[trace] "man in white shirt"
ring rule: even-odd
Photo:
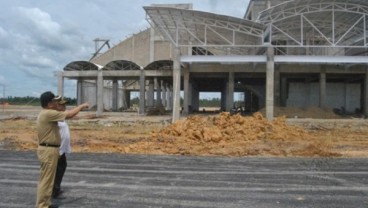
[[[61,189],[61,184],[67,165],[66,153],[71,153],[70,135],[70,131],[68,125],[65,120],[63,121],[59,121],[58,124],[61,141],[60,147],[59,150],[59,156],[60,154],[58,161],[56,174],[54,184],[53,192],[52,197],[55,198],[59,197],[63,192]],[[57,105],[57,110],[60,111],[65,111],[66,109],[66,103],[69,102],[62,97],[61,96],[57,96],[56,98],[58,106]]]

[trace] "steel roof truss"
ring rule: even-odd
[[[357,20],[345,33],[341,36],[339,40],[335,42],[335,45],[338,45],[340,41],[344,38],[345,38],[346,35],[356,27],[356,24],[357,26],[360,21],[361,23],[361,19],[362,21],[364,17],[362,14],[362,17]]]
[[[311,26],[323,37],[326,41],[332,45],[334,44],[332,43],[331,42],[317,27],[307,18],[308,17],[303,16],[303,19],[307,21],[310,25]]]
[[[168,39],[176,46],[178,46],[178,42],[176,38],[176,41],[175,39],[168,31],[164,29],[165,27],[165,25],[163,20],[160,15],[155,15],[153,16],[157,16],[157,18],[153,18],[153,19],[148,15],[147,14],[146,19],[153,28],[157,28],[160,32],[162,34]],[[154,20],[156,20],[157,19],[161,21],[159,22]],[[154,14],[150,14],[152,15]]]
[[[197,37],[195,33],[194,33],[188,29],[186,28],[188,27],[184,27],[179,29],[184,30],[188,33],[188,34],[196,40],[202,45],[205,45],[205,42],[201,40],[201,39]],[[177,40],[182,39],[184,38],[177,37]],[[179,34],[181,33],[177,32],[178,36],[179,36]],[[177,30],[178,32],[179,28],[179,26]]]
[[[363,27],[364,27],[364,33],[363,31],[364,37],[363,36],[364,40],[364,46],[368,46],[368,41],[367,43],[368,39],[368,33],[367,35],[368,29],[368,15],[365,15]]]
[[[189,25],[192,25],[194,23],[201,24],[204,26],[210,27],[213,28],[221,28],[229,30],[231,30],[249,35],[255,36],[258,37],[262,35],[263,34],[263,30],[252,28],[245,26],[224,21],[218,20],[209,19],[197,17],[193,17],[193,19],[187,19],[189,20],[183,22],[189,22]]]
[[[233,40],[231,41],[227,39],[227,38],[220,34],[214,29],[209,26],[204,27],[206,28],[206,30],[208,29],[215,33],[217,36],[224,40],[230,45],[234,45],[235,42],[234,37],[233,35]],[[233,34],[234,34],[234,33],[232,30]]]
[[[289,38],[293,41],[297,43],[298,45],[302,45],[302,43],[295,39],[286,32],[274,25],[272,25],[272,29],[273,28],[279,31]]]
[[[269,12],[267,15],[267,10],[264,11],[266,12],[261,12],[259,17],[258,20],[262,22],[267,23],[277,21],[293,16],[299,15],[303,13],[308,13],[324,11],[338,11],[351,12],[363,14],[367,14],[368,12],[368,6],[364,5],[360,5],[352,3],[341,2],[337,2],[331,1],[333,2],[319,2],[300,5],[295,5],[294,7],[288,8],[284,8],[284,9],[280,11],[278,9],[272,10],[270,14]]]

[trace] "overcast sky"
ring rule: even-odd
[[[4,96],[2,87],[5,86],[5,97],[12,96],[39,96],[42,92],[50,90],[57,94],[57,79],[53,73],[62,70],[65,65],[73,61],[82,60],[89,60],[95,50],[94,39],[99,38],[109,39],[112,46],[117,44],[132,34],[148,28],[149,25],[145,18],[145,13],[142,7],[153,4],[170,3],[192,3],[195,10],[217,13],[242,18],[245,12],[249,0],[119,0],[0,0],[0,97]],[[68,97],[76,97],[76,82],[65,79],[64,95]]]

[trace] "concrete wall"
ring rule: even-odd
[[[103,100],[104,110],[111,111],[112,111],[113,103],[113,101],[112,96],[113,98],[112,88],[110,87],[104,87],[103,95],[104,99]],[[118,109],[120,109],[121,108],[123,104],[122,100],[123,96],[123,91],[124,90],[120,89],[118,91]]]
[[[343,83],[326,83],[326,103],[327,107],[332,108],[338,108],[345,107],[346,111],[354,112],[356,108],[360,108],[360,104],[361,88],[360,84],[356,83]],[[314,82],[312,83],[291,82],[289,85],[289,90],[287,102],[287,106],[294,107],[302,107],[319,106],[319,83]]]
[[[360,100],[361,88],[359,84],[355,84],[335,83],[330,83],[328,84],[327,85],[327,105],[330,107],[339,108],[343,106],[347,111],[354,112],[356,108],[360,108]]]
[[[246,89],[254,93],[258,98],[258,104],[260,109],[265,107],[265,102],[266,92],[265,85],[246,85]]]
[[[143,32],[137,34],[133,36],[134,40],[134,56],[132,60],[134,62],[143,67],[147,66],[150,62],[149,58],[150,56],[150,29],[148,29]]]
[[[103,66],[110,62],[114,60],[126,60],[131,61],[143,67],[147,66],[150,62],[150,34],[151,36],[150,29],[147,29],[130,37],[121,42],[106,52],[98,56],[92,60],[92,62]],[[153,39],[154,39],[153,51],[154,55],[153,57],[154,61],[159,60],[172,60],[172,47],[170,43],[165,41],[161,40],[160,36],[154,35]]]
[[[154,60],[165,60],[172,59],[172,55],[171,44],[169,42],[161,41],[155,41],[154,52]]]
[[[154,33],[151,40],[151,29],[147,29],[126,39],[106,52],[94,58],[92,62],[103,66],[110,62],[114,60],[126,60],[131,61],[137,64],[142,67],[144,67],[151,63],[150,60],[151,55],[150,53],[151,49],[151,45],[153,45],[153,61],[160,60],[172,60],[172,45],[168,42],[162,41],[161,37]],[[104,94],[103,98],[104,110],[112,110],[112,89],[109,87],[105,87],[103,94]],[[118,102],[118,109],[122,107],[122,89],[119,89]],[[92,94],[96,92],[93,88],[88,94]],[[138,82],[134,85],[139,89]],[[94,100],[92,105],[96,105],[96,100]],[[154,40],[153,44],[150,43]]]
[[[83,102],[88,102],[92,107],[97,105],[97,97],[96,84],[92,81],[86,81],[84,82],[83,83]],[[105,85],[103,92],[103,102],[104,110],[111,111],[112,109],[112,87],[106,86]],[[123,90],[119,88],[118,93],[118,109],[120,109],[123,105]]]
[[[116,60],[126,60],[134,62],[139,65],[143,67],[149,64],[149,60],[150,38],[150,29],[147,29],[130,37],[121,42],[106,52],[98,56],[91,61],[95,63],[101,65],[105,65],[111,61]]]
[[[93,107],[97,105],[97,96],[96,98],[97,93],[96,84],[91,81],[85,81],[81,84],[83,85],[82,90],[82,102],[87,102],[89,103],[91,107]]]

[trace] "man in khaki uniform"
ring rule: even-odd
[[[38,116],[37,121],[37,125],[38,139],[39,145],[37,151],[37,155],[39,160],[41,164],[40,171],[40,175],[37,190],[37,197],[36,208],[43,208],[56,207],[51,204],[51,199],[58,160],[59,156],[59,147],[61,142],[58,125],[58,121],[62,121],[66,119],[71,118],[78,114],[83,108],[88,108],[88,103],[84,103],[70,110],[62,112],[56,110],[57,108],[57,100],[55,100],[55,96],[52,92],[48,91],[42,94],[40,98],[42,109]]]

